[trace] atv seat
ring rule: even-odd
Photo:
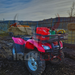
[[[22,38],[26,41],[31,38]]]
[[[23,38],[26,42],[28,39],[32,39],[32,37],[30,36],[26,37],[23,37]]]

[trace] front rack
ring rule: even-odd
[[[23,35],[19,36],[21,35],[17,36],[12,36],[15,37],[23,38],[26,37],[31,37],[29,38],[33,37],[33,39],[43,42],[49,42],[50,43],[51,42],[63,40],[67,40],[68,36],[68,34],[61,34],[49,35],[44,35],[38,34],[34,34],[31,36]],[[41,40],[37,38],[36,37],[36,36],[40,36],[47,37],[52,37],[54,38],[50,38],[47,40]]]

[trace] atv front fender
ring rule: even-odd
[[[41,43],[38,42],[33,39],[28,39],[30,40],[27,40],[25,47],[28,49],[34,49],[36,47],[39,52],[45,52],[44,48],[43,48]]]
[[[21,45],[25,44],[27,42],[21,38],[17,38],[13,37],[12,38],[14,42],[15,43]]]

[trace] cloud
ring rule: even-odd
[[[0,12],[0,13],[4,13],[13,12],[17,10],[23,9],[27,7],[26,4],[27,6],[28,1],[27,0],[21,0],[23,1],[19,0],[9,0],[11,1],[7,0],[4,0],[0,1],[0,10],[3,10],[1,11]],[[29,0],[30,3],[31,0]]]
[[[47,19],[52,17],[53,19],[55,16],[55,14],[59,13],[59,15],[64,17],[69,15],[68,14],[67,12],[70,8],[71,7],[74,0],[28,0],[30,1],[26,0],[14,0],[8,1],[6,2],[5,1],[7,0],[3,0],[3,2],[1,2],[0,0],[0,5],[4,2],[6,3],[4,3],[5,4],[1,7],[0,8],[0,10],[3,10],[1,11],[0,12],[0,17],[1,21],[3,18],[10,20],[11,19],[12,21],[14,17],[17,13],[18,15],[18,20],[31,20],[35,21],[40,20]]]

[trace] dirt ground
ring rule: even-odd
[[[12,41],[11,37],[4,37],[4,38],[2,38],[0,37],[0,75],[31,75],[28,71],[25,65],[24,62],[21,62],[21,61],[13,61],[13,60],[11,60],[11,56],[13,55],[11,54],[11,47],[13,43],[13,41]],[[75,51],[73,50],[71,51],[71,49],[67,49],[67,48],[63,50],[65,54],[65,57],[63,63],[57,64],[54,65],[49,62],[46,63],[46,68],[45,71],[42,73],[42,75],[75,75],[75,59],[74,58],[72,59],[73,56],[72,55],[75,55],[75,53],[74,53]],[[69,52],[70,50],[71,52]],[[74,51],[74,52],[72,52],[72,51]],[[68,51],[68,54],[67,51]],[[71,56],[70,53],[71,53]],[[72,54],[73,53],[73,54]],[[72,56],[72,57],[71,57]]]

